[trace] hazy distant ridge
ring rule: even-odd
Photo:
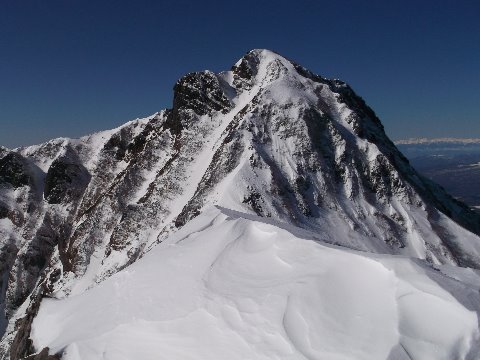
[[[398,140],[394,142],[397,145],[402,145],[423,144],[447,143],[473,144],[480,144],[480,138],[423,138],[410,138],[408,139]]]

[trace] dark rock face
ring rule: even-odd
[[[7,153],[7,155],[0,159],[0,183],[7,183],[11,185],[15,188],[18,188],[24,186],[29,185],[31,180],[31,176],[28,170],[28,166],[25,159],[20,155],[14,152]]]
[[[9,212],[8,208],[5,203],[0,202],[0,219],[3,219],[8,217]]]
[[[257,75],[259,63],[259,58],[255,54],[250,52],[243,57],[238,63],[231,68],[231,70],[234,76],[234,83],[238,88],[251,89],[255,75]]]
[[[30,295],[34,289],[39,278],[42,274],[50,258],[55,247],[59,242],[59,237],[62,230],[60,224],[55,224],[55,220],[51,219],[50,213],[47,213],[40,227],[36,232],[30,243],[17,254],[12,270],[10,272],[13,278],[8,282],[15,282],[8,287],[7,296],[12,300],[7,309],[8,313],[13,313]]]
[[[128,137],[127,131],[121,129],[118,133],[114,134],[105,144],[103,148],[104,152],[113,152],[116,160],[120,161],[124,159],[126,152],[128,148],[130,139]]]
[[[8,274],[12,268],[17,254],[18,250],[11,242],[7,242],[0,247],[0,274]],[[4,308],[8,305],[8,300],[6,297],[6,292],[8,285],[8,279],[5,275],[0,277],[0,309],[3,310],[0,314],[0,333],[2,336],[5,329],[6,322],[11,314],[6,312],[9,310]]]
[[[9,354],[11,359],[38,360],[60,360],[62,356],[59,354],[49,355],[49,348],[43,348],[40,352],[36,353],[31,340],[30,337],[31,328],[33,320],[38,312],[41,298],[37,295],[32,296],[32,302],[26,312],[26,316],[16,322],[15,327],[17,331],[16,335],[11,345]]]
[[[199,115],[204,115],[214,111],[220,111],[224,112],[229,109],[231,104],[221,89],[219,81],[215,74],[206,70],[205,72],[199,72],[191,73],[185,76],[176,83],[174,87],[174,92],[173,109],[190,109]]]
[[[82,164],[76,163],[67,157],[55,159],[47,173],[45,181],[44,196],[49,204],[59,204],[63,202],[68,202],[82,195],[90,180],[90,175]]]
[[[61,355],[49,355],[49,347],[42,349],[42,351],[37,354],[31,355],[25,358],[25,360],[59,360],[61,359]]]
[[[230,101],[224,93],[216,75],[209,71],[191,73],[183,77],[175,84],[174,89],[173,109],[169,114],[165,126],[170,129],[175,134],[179,134],[181,130],[189,125],[195,118],[191,111],[195,114],[200,116],[210,114],[216,111],[226,113],[231,106]]]
[[[15,324],[17,330],[16,335],[11,345],[9,353],[10,353],[10,359],[23,359],[27,357],[31,354],[35,352],[30,337],[31,328],[33,320],[37,313],[40,305],[40,298],[39,300],[33,302],[31,306],[27,309],[26,314],[22,319],[18,320]]]

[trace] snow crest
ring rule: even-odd
[[[85,293],[62,300],[45,299],[33,324],[32,338],[37,349],[49,347],[52,353],[63,352],[64,360],[95,359],[273,359],[464,359],[479,339],[477,315],[470,305],[452,296],[452,288],[469,288],[465,284],[417,264],[408,258],[387,256],[379,257],[330,246],[311,240],[313,234],[286,224],[275,224],[254,216],[226,209],[210,208],[133,265]],[[479,309],[480,302],[475,302],[475,310]]]

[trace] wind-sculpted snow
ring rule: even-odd
[[[48,347],[52,353],[63,352],[63,359],[272,359],[463,359],[480,351],[477,312],[480,306],[478,299],[473,303],[467,300],[478,290],[405,257],[373,256],[323,244],[312,239],[317,236],[302,229],[225,209],[212,208],[207,210],[136,263],[85,293],[62,300],[45,299],[33,324],[32,338],[37,349]],[[463,295],[456,299],[455,292]]]
[[[127,273],[145,253],[164,247],[207,209],[216,206],[269,219],[277,226],[280,222],[308,232],[323,243],[372,254],[399,255],[427,261],[421,266],[410,260],[412,274],[445,265],[480,269],[480,216],[448,195],[443,189],[417,174],[385,134],[382,124],[373,111],[346,83],[321,77],[279,55],[267,50],[252,50],[229,70],[218,74],[206,71],[187,74],[174,86],[173,107],[145,118],[132,121],[118,128],[77,139],[55,139],[43,144],[11,150],[0,147],[0,308],[5,314],[0,321],[0,358],[22,359],[42,349],[33,347],[29,338],[31,326],[43,297],[75,299],[89,288],[95,294],[96,286],[120,271]],[[308,298],[317,299],[310,290],[328,294],[328,286],[323,281],[287,300],[298,310],[284,313],[286,342],[315,358],[317,349],[317,338],[299,345],[305,339],[302,318],[308,318],[300,308],[311,309]],[[369,275],[356,272],[356,265],[378,277],[378,283],[387,288],[392,270],[387,271],[370,257],[359,258],[368,264],[339,260],[342,266],[328,266],[328,256],[319,255],[333,280],[343,282],[342,267],[367,287]],[[338,317],[339,324],[351,318],[351,313],[329,309],[309,316],[328,323],[326,316]],[[468,341],[468,334],[452,333],[444,343]],[[398,319],[393,322],[409,331],[421,326]],[[217,257],[216,265],[230,253],[225,249],[222,254],[212,251],[209,256]],[[271,266],[281,274],[288,266],[279,260]],[[360,337],[352,347],[366,346],[373,340]],[[181,263],[161,258],[174,268],[190,265],[176,258]],[[211,315],[194,313],[202,322]],[[153,299],[152,306],[168,306],[168,301],[161,305]],[[400,301],[386,301],[400,309]],[[252,277],[252,282],[263,283],[261,277]],[[172,280],[176,277],[174,269],[168,271]],[[37,342],[51,345],[56,339]],[[342,341],[331,335],[329,342]],[[469,346],[458,345],[457,352]]]

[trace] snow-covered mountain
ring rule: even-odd
[[[55,139],[44,144],[11,150],[0,148],[0,209],[1,309],[6,313],[0,323],[2,358],[48,358],[48,352],[69,359],[123,358],[150,359],[274,359],[476,359],[478,354],[480,297],[480,216],[417,173],[387,137],[376,114],[342,81],[325,79],[268,50],[252,50],[227,71],[217,74],[207,71],[188,74],[175,84],[173,108],[82,139]]]

